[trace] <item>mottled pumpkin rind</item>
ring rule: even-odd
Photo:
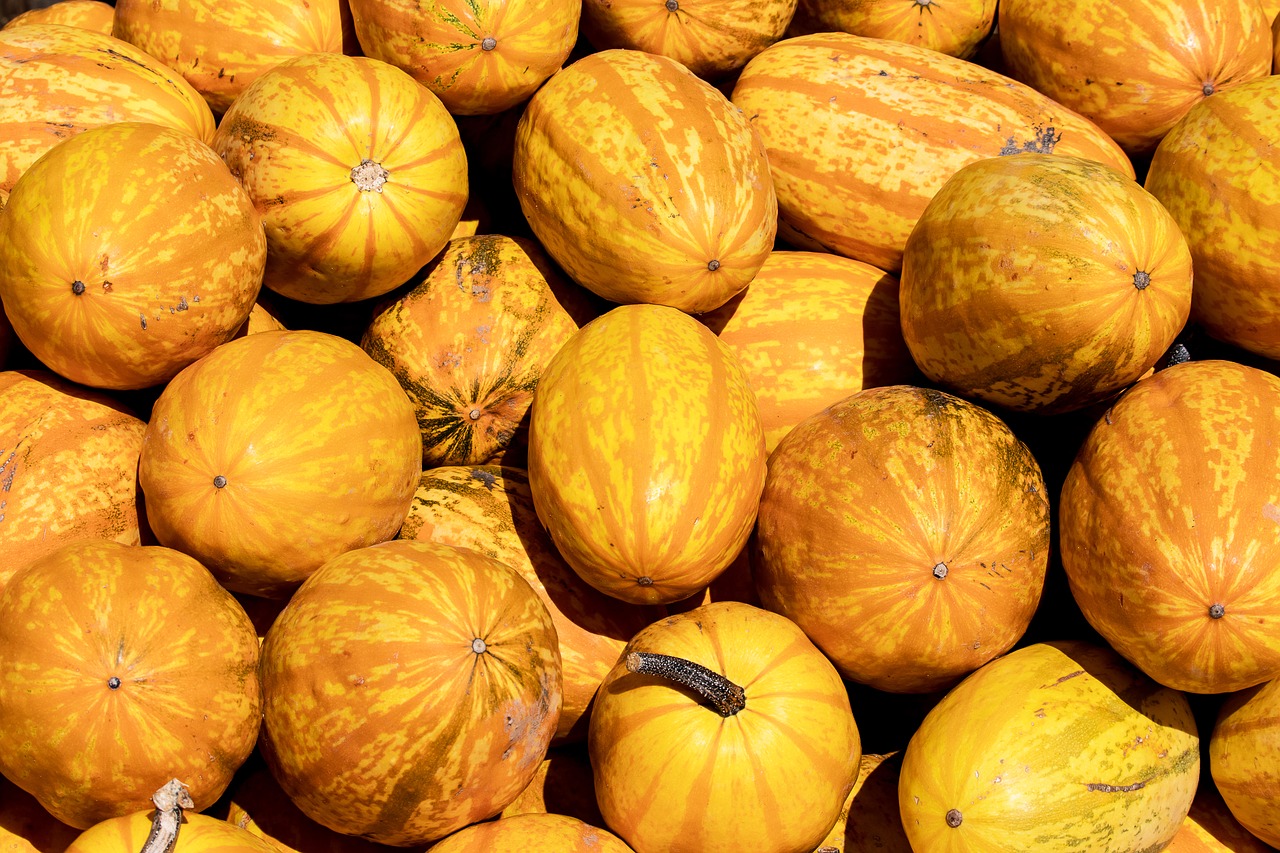
[[[492,853],[498,851],[519,850],[525,853],[632,853],[631,848],[611,832],[585,823],[577,818],[556,814],[524,814],[497,821],[472,825],[453,834],[432,847],[432,853]]]
[[[798,35],[838,31],[864,37],[890,40],[913,45],[963,59],[971,59],[991,33],[995,22],[997,5],[995,0],[951,0],[941,3],[913,0],[800,0],[789,34]]]
[[[280,853],[270,843],[224,821],[188,810],[184,812],[182,825],[172,853]],[[136,853],[143,848],[151,833],[154,808],[144,807],[134,813],[104,821],[86,830],[66,849],[65,853]]]
[[[101,0],[59,0],[52,5],[29,9],[13,18],[0,29],[37,24],[57,24],[80,27],[111,36],[114,16],[114,6]]]
[[[1280,795],[1280,678],[1227,698],[1220,710],[1210,740],[1208,751],[1211,776],[1216,787],[1235,819],[1255,836],[1270,845],[1280,848],[1280,820],[1275,805]]]

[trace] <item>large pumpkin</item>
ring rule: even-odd
[[[964,61],[922,47],[841,33],[824,33],[783,40],[759,54],[742,71],[731,96],[764,141],[778,199],[781,237],[797,248],[830,252],[861,260],[887,271],[898,272],[908,234],[932,197],[958,168],[978,160],[1027,151],[1080,156],[1097,160],[1133,176],[1132,165],[1116,144],[1087,120],[1028,87]]]
[[[675,60],[631,50],[608,50],[582,58],[558,74],[531,99],[520,120],[515,141],[513,181],[525,218],[550,255],[578,282],[611,302],[667,304],[693,314],[717,308],[749,284],[771,251],[775,235],[777,205],[764,149],[741,110]]]
[[[618,307],[583,327],[562,347],[545,370],[534,398],[530,431],[529,480],[536,511],[565,561],[587,582],[606,593],[636,603],[671,603],[699,592],[737,557],[752,529],[765,473],[765,450],[757,403],[737,358],[704,325],[674,309],[650,304]]]
[[[144,439],[139,472],[150,523],[160,543],[197,556],[229,589],[270,597],[285,596],[328,558],[393,537],[403,522],[420,473],[420,441],[411,406],[392,376],[352,343],[332,335],[306,330],[261,332],[228,343],[178,375],[156,399]]]
[[[238,178],[264,219],[269,250],[263,285],[298,301],[323,304],[354,301],[381,295],[404,283],[443,248],[461,217],[468,196],[467,161],[456,126],[438,99],[398,68],[376,60],[318,52],[285,62],[268,70],[243,92],[221,120],[212,145]]]
[[[1258,838],[1270,845],[1280,847],[1280,814],[1275,806],[1280,799],[1280,678],[1239,693],[1228,698],[1221,708],[1210,739],[1209,750],[1210,771],[1214,784],[1237,821]]]
[[[267,253],[262,224],[248,197],[207,144],[185,133],[148,123],[120,122],[91,129],[57,146],[21,176],[0,216],[0,299],[18,337],[46,366],[77,383],[112,389],[137,389],[160,384],[234,335],[250,312],[259,291]]]
[[[349,552],[328,562],[296,592],[269,632],[261,651],[264,698],[263,754],[280,786],[309,817],[336,831],[400,847],[424,843],[501,812],[534,777],[555,729],[561,703],[560,663],[555,630],[544,603],[515,571],[473,550],[438,544],[399,540]]]
[[[0,594],[0,772],[31,793],[59,820],[82,829],[103,820],[148,808],[153,791],[175,776],[183,779],[198,810],[215,802],[254,747],[261,715],[257,636],[243,609],[196,560],[166,548],[80,540],[36,560],[15,574]]]
[[[114,10],[113,5],[99,0],[59,0],[49,6],[32,8],[10,20],[3,28],[7,28],[35,24],[60,24],[80,27],[111,36],[113,26]]]
[[[964,59],[973,58],[992,31],[996,16],[996,0],[960,0],[941,2],[930,0],[800,0],[790,33],[796,35],[840,31],[860,36],[902,42]]]
[[[930,202],[907,241],[900,287],[900,306],[904,337],[913,357],[925,375],[959,393],[1014,410],[1050,413],[1082,408],[1112,396],[1150,370],[1172,344],[1188,319],[1191,301],[1191,256],[1176,223],[1158,201],[1128,177],[1096,162],[1074,157],[1026,154],[974,162],[954,174]]]
[[[1191,805],[1199,777],[1199,744],[1194,717],[1185,697],[1146,678],[1108,649],[1074,641],[1030,645],[989,663],[952,690],[927,715],[905,750],[899,785],[899,802],[903,825],[913,850],[961,853],[1052,853],[1074,849],[1105,853],[1161,850],[1173,838]]]
[[[610,832],[588,824],[574,817],[556,814],[525,814],[498,821],[468,826],[431,847],[432,853],[495,853],[499,851],[521,851],[525,853],[632,853],[631,848]]]

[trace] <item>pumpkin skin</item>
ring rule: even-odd
[[[331,560],[300,587],[269,632],[263,646],[264,722],[262,752],[279,784],[305,814],[333,830],[396,846],[418,845],[500,812],[529,784],[546,752],[561,705],[560,661],[552,618],[532,588],[513,570],[475,551],[441,544],[398,540],[350,552]]]
[[[114,6],[100,0],[59,0],[52,5],[41,8],[33,8],[13,18],[0,29],[40,23],[45,24],[59,24],[84,28],[106,35],[111,35],[113,26]]]
[[[81,832],[53,818],[39,803],[36,799],[0,775],[0,850],[4,853],[62,853]]]
[[[18,337],[42,363],[73,382],[117,390],[145,388],[166,382],[180,370],[231,338],[247,317],[259,291],[267,248],[261,221],[247,196],[208,145],[184,133],[152,124],[120,122],[85,131],[44,156],[19,179],[0,218],[0,299]]]
[[[110,399],[71,384],[46,371],[11,371],[0,373],[0,548],[5,556],[0,565],[0,591],[16,570],[71,541],[83,539],[111,540],[127,545],[139,545],[141,537],[138,509],[137,466],[146,424]]]
[[[215,113],[223,114],[242,91],[267,70],[288,59],[314,53],[343,53],[343,33],[339,0],[309,0],[305,4],[286,0],[116,0],[113,35],[159,58],[179,73],[201,94]]]
[[[1196,103],[1231,86],[1269,75],[1271,62],[1270,23],[1257,0],[1158,0],[1119,8],[1103,0],[1003,0],[997,13],[1001,52],[1010,75],[1092,120],[1132,155],[1154,150],[1163,135]]]
[[[745,112],[766,146],[779,206],[779,235],[796,248],[829,252],[864,261],[889,272],[898,272],[906,239],[931,198],[958,169],[977,160],[1026,151],[1088,157],[1134,176],[1126,154],[1096,126],[1028,87],[962,60],[912,45],[839,33],[825,33],[786,39],[761,52],[745,67],[732,92],[732,102]]]
[[[422,439],[423,468],[502,462],[505,455],[522,456],[527,439],[525,422],[538,381],[551,358],[578,329],[581,304],[533,241],[498,236],[479,236],[451,241],[420,283],[378,312],[360,339],[364,350],[393,374],[413,403]]]
[[[393,537],[405,518],[420,473],[418,433],[411,406],[394,379],[350,341],[323,333],[303,330],[258,333],[228,343],[174,378],[156,400],[144,439],[138,472],[151,526],[160,543],[196,556],[231,590],[267,597],[284,597],[328,558]]]
[[[519,850],[528,853],[632,853],[631,848],[610,832],[590,825],[574,817],[556,814],[524,814],[501,820],[468,826],[431,847],[432,853],[488,853]]]
[[[438,96],[451,113],[459,115],[495,114],[521,103],[561,67],[577,40],[581,4],[570,0],[446,0],[426,6],[410,0],[350,0],[355,30],[365,54],[402,68]]]
[[[1215,788],[1210,784],[1201,784],[1198,788],[1189,813],[1171,842],[1165,849],[1166,853],[1271,853],[1275,849],[1248,831],[1236,820]]]
[[[1203,693],[1236,691],[1280,676],[1280,639],[1275,628],[1280,611],[1280,450],[1270,438],[1280,432],[1280,379],[1260,370],[1224,360],[1178,364],[1141,381],[1106,411],[1080,449],[1064,481],[1059,508],[1062,559],[1075,601],[1092,626],[1118,651],[1156,681],[1179,690]]]
[[[172,853],[280,853],[270,843],[224,821],[187,810]],[[86,830],[67,848],[66,853],[138,853],[147,841],[152,827],[152,812],[140,811],[135,813],[106,820]]]
[[[265,222],[269,251],[263,282],[272,291],[303,302],[321,304],[356,301],[381,295],[404,283],[443,248],[459,222],[468,197],[467,160],[455,124],[437,98],[397,68],[374,59],[317,53],[288,61],[269,69],[247,88],[223,116],[212,145],[245,188]]]
[[[772,249],[776,228],[777,205],[765,152],[746,117],[717,91],[672,59],[629,50],[607,50],[587,56],[564,69],[533,96],[520,119],[515,140],[512,181],[524,215],[538,240],[574,280],[611,302],[662,304],[695,314],[717,308],[751,282]]]
[[[600,814],[595,795],[593,774],[587,750],[580,745],[573,747],[552,747],[527,788],[500,813],[502,820],[524,814],[561,814],[576,818],[594,826],[604,826],[604,819]]]
[[[126,42],[80,27],[57,24],[29,24],[0,30],[0,96],[7,104],[0,122],[0,207],[19,178],[39,157],[59,142],[92,127],[123,120],[146,122],[174,128],[208,143],[215,130],[214,117],[198,92],[162,63]]]
[[[737,356],[757,397],[769,453],[792,428],[809,416],[863,388],[895,384],[915,378],[915,368],[902,337],[898,305],[898,280],[893,276],[867,264],[828,254],[774,251],[749,286],[723,306],[699,317]]]
[[[834,668],[793,623],[781,616],[738,602],[717,602],[662,620],[638,633],[626,651],[672,655],[709,668],[746,690],[745,709],[723,718],[694,692],[653,675],[631,673],[621,659],[600,689],[591,718],[589,744],[599,806],[608,826],[640,853],[718,853],[722,851],[808,853],[820,843],[835,822],[857,775],[861,744],[845,687]]]
[[[751,531],[765,474],[765,449],[757,404],[736,356],[704,326],[675,309],[651,304],[618,307],[583,327],[554,356],[541,378],[532,408],[528,474],[536,512],[564,560],[588,583],[605,593],[632,603],[671,603],[701,591],[737,557]]]
[[[1194,718],[1185,697],[1146,678],[1108,649],[1074,641],[1029,645],[985,665],[946,695],[927,715],[905,750],[899,785],[899,805],[905,831],[913,850],[985,853],[1046,853],[1076,848],[1105,853],[1160,850],[1172,839],[1190,807],[1199,777],[1199,745]]]
[[[1272,359],[1280,359],[1280,156],[1272,142],[1280,132],[1280,77],[1272,76],[1235,86],[1195,105],[1163,138],[1153,157],[1144,186],[1169,210],[1189,243],[1195,272],[1191,317],[1212,336]]]
[[[1280,679],[1229,696],[1220,710],[1209,743],[1210,772],[1215,785],[1232,814],[1248,831],[1273,847],[1280,847],[1280,821],[1275,806],[1280,797]]]
[[[890,853],[913,853],[902,827],[898,804],[898,781],[902,758],[902,751],[880,755],[863,755],[860,761],[857,780],[844,805],[835,826],[814,853],[861,853],[865,851],[886,851]]]
[[[518,571],[547,606],[557,633],[562,667],[562,708],[556,732],[557,741],[585,739],[587,712],[597,689],[617,660],[626,643],[637,632],[666,613],[659,608],[635,606],[603,594],[582,580],[562,559],[539,522],[525,471],[511,467],[488,466],[480,467],[442,467],[424,471],[399,538],[436,542],[475,549]]]
[[[800,0],[790,33],[796,35],[838,31],[860,36],[902,42],[963,59],[972,59],[992,31],[996,16],[996,0],[967,0],[937,3],[925,0]]]
[[[1095,162],[1073,157],[1025,155],[976,161],[957,172],[930,202],[907,242],[900,288],[900,307],[904,337],[915,361],[926,376],[964,395],[1021,412],[1057,413],[1098,403],[1139,379],[1156,364],[1186,323],[1191,305],[1191,255],[1175,222],[1155,198],[1126,176]]]
[[[255,745],[262,707],[257,670],[259,646],[252,624],[240,606],[196,560],[166,548],[90,540],[74,542],[19,569],[0,594],[0,772],[36,797],[53,816],[77,829],[146,808],[154,791],[174,776],[185,780],[198,811],[216,801]]]

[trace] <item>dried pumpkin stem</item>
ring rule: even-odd
[[[711,704],[722,717],[730,717],[744,709],[746,702],[744,689],[731,681],[721,674],[686,659],[655,653],[631,652],[626,655],[625,664],[629,672],[653,675],[664,678],[690,688]]]
[[[194,809],[194,803],[185,784],[176,779],[172,779],[153,794],[152,801],[156,808],[149,835],[140,853],[172,853],[177,842],[184,809]]]

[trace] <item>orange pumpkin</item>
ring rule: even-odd
[[[0,299],[18,337],[46,366],[77,383],[112,389],[135,389],[159,385],[233,336],[249,314],[260,287],[267,249],[262,224],[248,197],[207,144],[181,132],[151,124],[122,122],[87,130],[51,151],[20,178],[0,216]]]
[[[795,624],[778,615],[739,602],[719,602],[667,618],[637,633],[601,688],[591,718],[589,745],[599,805],[609,827],[640,853],[690,853],[731,849],[743,853],[813,850],[832,828],[857,775],[861,744],[845,687],[836,670]]]
[[[57,820],[33,797],[0,775],[0,851],[7,853],[62,853],[81,832]]]
[[[1208,750],[1211,776],[1216,787],[1235,819],[1251,833],[1273,847],[1280,847],[1280,815],[1275,806],[1280,799],[1280,678],[1260,686],[1245,690],[1227,698],[1221,708],[1213,729]]]
[[[263,754],[281,787],[307,816],[336,831],[399,847],[425,843],[500,812],[529,784],[544,757],[561,709],[561,673],[555,630],[544,603],[515,571],[473,550],[432,543],[398,540],[346,553],[328,562],[301,586],[269,632],[261,652],[264,699]]]
[[[1164,853],[1271,853],[1275,849],[1244,828],[1233,816],[1215,787],[1203,781],[1198,787],[1189,813],[1171,842]]]
[[[186,781],[198,810],[216,801],[255,745],[262,709],[258,678],[258,642],[251,622],[234,598],[194,559],[166,548],[90,540],[70,543],[18,570],[0,594],[0,772],[34,795],[57,819],[79,828],[146,808],[155,789],[176,775]]]
[[[903,753],[899,751],[881,755],[864,754],[860,760],[857,780],[844,805],[835,826],[814,853],[863,853],[867,851],[885,851],[889,853],[913,853],[903,829],[898,806],[898,782]]]
[[[839,31],[865,37],[890,40],[909,44],[964,59],[972,59],[993,30],[996,14],[996,0],[962,0],[939,2],[928,0],[800,0],[790,33],[794,35]]]
[[[1047,413],[1067,411],[1098,403],[1139,379],[1157,363],[1187,322],[1191,301],[1191,256],[1176,223],[1156,199],[1125,175],[1093,161],[1074,157],[1025,154],[975,162],[955,173],[931,201],[907,241],[899,292],[903,332],[912,356],[927,377],[959,393],[1014,410]]]
[[[442,249],[460,220],[468,195],[466,157],[455,124],[437,98],[399,69],[374,59],[347,57],[337,53],[318,53],[283,62],[258,77],[223,116],[212,145],[240,181],[264,219],[269,250],[263,284],[275,292],[303,302],[325,304],[356,301],[381,295],[405,282]]]
[[[529,785],[503,811],[500,817],[504,819],[523,814],[561,814],[576,818],[594,826],[604,826],[604,821],[596,801],[592,768],[586,749],[581,744],[574,747],[552,747]]]
[[[16,16],[4,25],[3,29],[34,24],[59,24],[84,28],[106,35],[111,35],[113,26],[114,8],[111,4],[97,0],[59,0],[50,6],[33,8]]]
[[[1268,75],[1271,63],[1270,24],[1258,0],[1150,0],[1137,4],[1116,5],[1106,0],[1001,0],[998,15],[1001,51],[1010,75],[1092,120],[1132,155],[1151,151],[1170,128],[1196,103],[1231,86]]]
[[[280,853],[270,843],[224,821],[202,814],[187,811],[182,813],[172,853]],[[67,853],[160,853],[151,845],[155,813],[151,811],[139,811],[131,814],[102,821],[85,831],[66,849]]]
[[[609,50],[589,55],[561,71],[529,101],[517,128],[513,164],[514,189],[531,228],[548,252],[574,280],[608,300],[621,303],[657,303],[698,314],[718,307],[749,284],[771,251],[775,235],[777,205],[764,149],[746,117],[718,92],[675,60],[631,50]]]
[[[347,340],[315,331],[272,331],[248,336],[228,343],[175,377],[156,400],[144,439],[138,475],[151,525],[159,542],[198,557],[230,590],[270,597],[285,596],[328,558],[393,537],[403,522],[420,473],[420,444],[411,406],[392,376]]]
[[[254,303],[247,318],[234,337],[238,338],[264,331],[282,331],[286,328],[274,312],[274,309],[270,308],[259,301]]]
[[[632,853],[631,848],[610,832],[590,825],[574,817],[555,814],[525,814],[495,822],[483,823],[464,828],[432,847],[432,853],[491,853],[495,851],[518,850],[527,853]]]
[[[116,0],[113,34],[156,57],[181,74],[204,98],[215,113],[223,114],[239,94],[266,70],[288,59],[314,53],[343,53],[341,0],[310,0],[300,3],[293,0]]]
[[[2,305],[0,305],[0,369],[5,366],[12,348],[14,336],[12,327],[7,318]]]
[[[561,67],[577,40],[581,4],[575,0],[443,0],[426,7],[412,0],[350,0],[355,30],[365,54],[401,67],[438,96],[452,114],[468,115],[497,113],[521,103]]]

